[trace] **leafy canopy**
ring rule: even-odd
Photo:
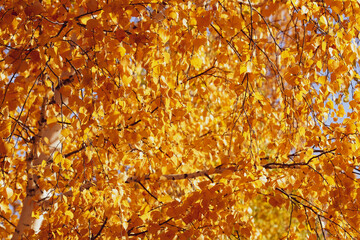
[[[358,81],[360,6],[358,1],[347,0],[341,1],[266,1],[262,0],[214,1],[62,0],[4,1],[0,9],[0,192],[0,238],[10,238],[17,233],[30,239],[70,238],[111,239],[119,238],[194,239],[201,237],[212,239],[229,237],[233,239],[307,239],[360,238],[359,182],[356,176],[359,163],[359,109],[360,93]],[[44,219],[38,231],[28,223],[24,231],[19,228],[21,215],[26,223],[26,208],[31,219]]]

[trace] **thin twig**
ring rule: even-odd
[[[152,197],[158,201],[157,197],[155,196],[148,190],[147,189],[140,181],[134,181],[138,183],[139,183],[142,188]]]
[[[106,216],[104,222],[100,228],[100,229],[96,235],[91,237],[91,240],[95,240],[98,236],[99,237],[107,222],[108,218]]]
[[[6,218],[4,216],[0,215],[1,219],[2,218],[11,225],[16,228],[16,226]]]

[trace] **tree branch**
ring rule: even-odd
[[[104,222],[102,225],[100,229],[96,235],[91,237],[91,240],[95,240],[98,236],[99,237],[107,222],[108,218],[106,216]]]
[[[199,171],[191,173],[175,174],[162,175],[161,178],[168,180],[178,180],[196,178],[202,176],[209,178],[211,181],[210,175],[223,173],[225,171],[229,171],[233,172],[238,171],[237,167],[231,167],[225,168],[220,165],[215,168],[208,170]],[[332,149],[327,151],[321,151],[317,150],[316,152],[320,152],[320,154],[314,156],[304,162],[290,163],[279,163],[273,162],[262,165],[262,167],[266,169],[287,168],[298,168],[303,166],[307,166],[318,173],[318,172],[308,164],[313,160],[311,159],[317,158],[328,153],[335,151],[337,149]],[[137,182],[142,185],[139,180],[150,180],[150,175],[148,174],[142,177],[138,176],[133,176],[128,178],[124,183]],[[291,154],[287,157],[299,156],[296,154]],[[264,157],[266,158],[261,158],[262,160],[269,159],[269,157]],[[142,187],[146,190],[146,188]]]
[[[215,174],[220,174],[226,171],[230,171],[234,172],[237,171],[237,168],[235,167],[222,168],[221,166],[216,168],[208,170],[199,171],[191,173],[179,174],[174,174],[162,175],[161,178],[165,178],[167,180],[176,180],[187,179],[196,178],[201,176],[205,176],[206,177]],[[146,176],[142,178],[137,176],[129,177],[126,181],[126,183],[134,182],[138,182],[141,180],[148,180],[150,179],[150,175],[146,175]]]
[[[1,215],[0,216],[2,218],[11,225],[16,228],[16,225],[15,225],[11,222],[5,217]]]
[[[138,183],[139,183],[142,188],[152,197],[158,201],[157,197],[155,196],[148,190],[147,189],[140,181],[135,181]]]
[[[84,143],[83,143],[81,147],[78,149],[68,153],[64,155],[64,158],[70,157],[70,156],[79,152],[85,149],[87,145]]]

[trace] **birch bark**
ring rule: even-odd
[[[44,201],[50,197],[50,192],[44,189],[41,189],[37,183],[39,178],[36,173],[35,169],[44,161],[48,163],[52,160],[52,156],[55,151],[61,151],[60,133],[62,128],[61,124],[57,123],[50,125],[46,124],[46,112],[50,104],[58,104],[60,107],[62,103],[61,97],[56,97],[60,95],[58,88],[55,92],[54,97],[55,102],[50,103],[49,98],[44,98],[41,111],[41,118],[39,122],[39,134],[33,138],[31,150],[27,157],[27,179],[26,196],[22,202],[23,206],[21,211],[20,218],[12,238],[13,240],[22,239],[26,231],[33,231],[37,234],[40,230],[43,219],[43,213],[38,217],[34,217],[34,211],[39,208]],[[41,144],[43,147],[39,148]]]

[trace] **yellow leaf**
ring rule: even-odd
[[[72,162],[71,160],[67,158],[63,158],[63,167],[66,169],[70,169]]]
[[[92,19],[91,18],[91,16],[92,15],[88,14],[84,16],[83,15],[80,19],[80,22],[85,25],[86,23],[87,25],[88,20]]]
[[[55,164],[58,164],[63,162],[63,158],[61,153],[59,152],[55,152],[53,156],[53,160]]]
[[[170,197],[172,196],[166,195],[161,197],[160,197],[157,199],[161,202],[165,203],[173,201],[174,200]]]
[[[11,198],[13,195],[13,190],[11,188],[7,187],[6,188],[6,196],[7,198]]]
[[[283,51],[281,53],[281,58],[284,59],[285,59],[289,57],[289,51],[287,50]]]
[[[127,86],[131,83],[132,79],[132,77],[130,76],[123,75],[122,77],[122,81],[125,86]]]
[[[325,178],[329,185],[334,186],[335,186],[335,182],[333,177],[326,175],[324,175]]]
[[[189,25],[192,26],[196,25],[197,23],[197,22],[195,18],[191,18],[189,22]]]
[[[194,69],[198,69],[201,68],[202,64],[202,60],[199,58],[195,57],[191,59],[191,65],[192,65],[196,68]]]
[[[257,100],[262,101],[264,97],[258,92],[255,92],[254,95],[255,100]]]
[[[169,63],[170,58],[170,54],[168,52],[164,52],[163,54],[165,63]]]
[[[337,116],[341,118],[344,116],[345,112],[343,105],[339,105],[338,108]]]
[[[247,70],[247,65],[243,64],[240,66],[240,74],[245,73]]]
[[[178,16],[178,13],[176,11],[172,11],[169,13],[169,17],[173,19],[173,20],[177,20]]]
[[[324,51],[325,53],[327,45],[325,41],[324,42],[323,41],[321,45],[322,51]]]
[[[359,101],[360,103],[360,91],[358,88],[354,93],[354,97],[353,95],[354,100]]]
[[[69,210],[65,212],[65,215],[70,217],[72,219],[74,216],[74,214],[70,211]]]
[[[58,121],[56,116],[52,116],[52,117],[47,118],[47,124],[50,125],[54,123],[58,123],[56,122]]]
[[[316,64],[320,71],[322,68],[322,62],[320,59],[319,62],[318,60]]]
[[[323,85],[325,84],[327,80],[326,76],[322,76],[318,78],[318,82]]]
[[[247,69],[247,73],[249,73],[253,72],[254,68],[254,64],[253,63],[249,61],[248,63],[247,61],[247,67],[246,65]]]
[[[313,149],[312,148],[308,148],[306,152],[306,157],[309,158],[313,157]]]
[[[324,29],[325,28],[327,24],[327,20],[325,16],[326,15],[322,15],[319,20],[320,27]]]
[[[117,48],[119,49],[118,50],[121,56],[123,57],[125,55],[126,51],[127,50],[123,47],[121,46]]]
[[[329,99],[326,104],[326,107],[330,109],[334,109],[334,103]]]
[[[66,138],[67,137],[71,134],[70,130],[67,128],[65,128],[61,130],[61,132],[62,136]]]

